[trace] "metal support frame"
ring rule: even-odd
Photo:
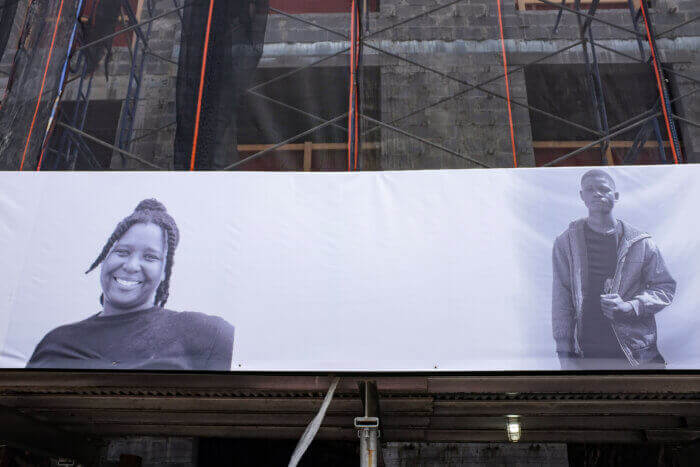
[[[163,58],[149,51],[149,41],[153,23],[149,22],[144,28],[140,27],[135,28],[136,34],[133,43],[133,50],[130,45],[130,54],[131,64],[127,91],[122,106],[116,140],[116,146],[125,151],[130,151],[130,147],[133,140],[132,136],[141,89],[146,59],[149,54],[159,58]],[[122,0],[122,7],[128,18],[130,26],[139,25],[138,20],[128,0]],[[150,18],[154,16],[154,0],[143,0]]]
[[[607,136],[609,135],[609,127],[603,86],[601,78],[593,34],[591,26],[593,18],[599,5],[599,0],[593,0],[588,11],[588,16],[584,22],[582,16],[577,16],[577,20],[579,25],[581,44],[585,59],[586,74],[588,81],[594,112],[596,126],[599,132]],[[607,138],[600,144],[601,158],[602,162],[608,165],[613,165],[614,161],[612,155],[609,138]],[[580,0],[576,0],[574,4],[576,10],[580,10]]]
[[[378,394],[376,382],[370,381],[363,381],[358,383],[359,390],[363,405],[364,411],[364,416],[354,418],[354,426],[357,430],[358,436],[360,440],[360,463],[361,467],[376,467],[378,464],[379,451],[378,446],[378,439],[380,436],[380,424],[378,400]]]
[[[552,165],[567,160],[597,144],[608,152],[610,138],[639,127],[647,123],[653,126],[653,120],[661,114],[653,108],[613,128],[608,128],[606,121],[607,117],[604,105],[604,96],[598,68],[596,47],[607,48],[595,41],[591,29],[592,24],[599,23],[632,34],[640,45],[640,54],[644,52],[642,41],[650,39],[650,46],[655,47],[655,37],[661,37],[676,29],[699,20],[700,17],[694,17],[649,38],[639,30],[632,4],[633,0],[629,0],[633,29],[604,20],[596,16],[597,5],[599,0],[595,0],[588,12],[581,12],[578,0],[574,8],[567,7],[565,3],[546,0],[538,0],[543,3],[558,9],[557,26],[563,13],[568,12],[576,15],[581,25],[581,38],[578,42],[551,54],[546,55],[509,71],[510,74],[520,71],[528,66],[570,49],[577,45],[581,45],[586,49],[591,87],[594,91],[594,103],[600,123],[599,129],[595,130],[515,100],[511,100],[512,103],[586,131],[598,137],[595,142],[564,155],[545,165]],[[461,2],[463,0],[453,0],[370,33],[365,33],[361,38],[363,45],[378,52],[438,74],[449,80],[457,82],[468,88],[453,95],[416,109],[389,123],[374,120],[375,126],[365,131],[363,135],[382,127],[398,132],[405,136],[440,149],[457,157],[465,158],[477,164],[484,165],[441,145],[426,140],[394,126],[395,123],[471,91],[478,90],[503,100],[507,98],[482,88],[484,85],[503,77],[503,74],[477,84],[470,83],[367,43],[368,40],[382,33]],[[147,41],[150,25],[153,21],[176,12],[182,18],[181,10],[185,8],[187,4],[180,6],[177,0],[173,0],[175,8],[155,16],[151,13],[150,18],[139,23],[134,21],[129,27],[82,46],[77,50],[82,50],[123,33],[133,30],[137,30],[138,41],[143,42],[140,57],[142,61],[147,53],[166,60],[147,50]],[[318,125],[271,147],[243,159],[224,169],[234,169],[277,148],[302,137],[328,125],[341,126],[336,123],[348,114],[343,114],[328,120],[324,120]],[[309,64],[297,68],[281,76],[251,87],[248,93],[305,69],[315,66],[329,59],[349,52],[347,48]],[[347,40],[347,35],[315,23],[304,18],[271,8],[275,12],[333,34]],[[139,138],[132,138],[133,124],[133,115],[137,98],[132,100],[134,107],[128,107],[132,125],[128,132],[123,126],[125,138],[121,139],[121,131],[119,142],[127,147],[130,143]],[[319,120],[321,118],[277,100],[259,93],[254,94],[260,97]],[[672,123],[674,119],[687,122],[683,117],[673,114],[670,104],[680,98],[670,99],[666,89],[666,111]],[[132,73],[129,77],[139,78],[130,89],[138,89],[143,66],[134,66],[139,60],[132,62]],[[657,63],[658,68],[682,77],[682,75]],[[642,140],[647,129],[641,128],[637,136]],[[138,158],[120,146],[120,153]],[[631,162],[637,157],[629,152],[625,159]],[[671,144],[678,144],[676,132]],[[144,35],[143,26],[149,26]],[[369,116],[362,115],[365,119],[372,121]],[[644,147],[643,142],[634,147]],[[697,80],[685,76],[697,84]],[[63,124],[64,127],[78,128]],[[665,155],[659,154],[662,161]],[[160,129],[167,128],[169,124]],[[656,126],[653,130],[656,134]],[[659,134],[657,140],[661,139]]]
[[[87,56],[82,52],[78,52],[77,67],[79,75],[79,80],[77,85],[75,106],[70,116],[61,111],[61,121],[66,122],[71,126],[80,129],[84,128],[89,103],[89,99],[94,75],[91,73],[87,73]],[[77,160],[79,151],[86,152],[87,150],[88,159],[91,163],[96,160],[86,144],[85,145],[80,136],[64,132],[58,142],[56,148],[48,150],[54,154],[53,161],[50,168],[54,170],[63,170],[67,169],[74,170]]]

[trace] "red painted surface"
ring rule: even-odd
[[[270,6],[287,13],[349,13],[352,0],[270,0]],[[368,0],[368,4],[370,11],[378,11],[379,5],[379,0]]]

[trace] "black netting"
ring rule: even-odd
[[[267,0],[232,0],[224,2],[214,2],[214,11],[211,26],[195,164],[197,169],[222,168],[238,160],[237,141],[237,113],[243,92],[249,84],[262,54],[269,5]],[[177,84],[176,110],[177,128],[175,138],[174,164],[177,169],[190,168],[205,36],[210,2],[206,0],[197,0],[183,10],[184,14]]]
[[[24,170],[36,168],[52,105],[59,85],[62,69],[66,59],[69,40],[75,21],[78,2],[64,2],[57,28],[56,23],[62,2],[58,0],[31,1],[27,15],[27,19],[15,58],[8,91],[2,104],[0,115],[0,169],[17,170],[23,165]],[[42,92],[41,87],[48,61],[48,69]],[[54,31],[56,36],[52,47]],[[37,101],[40,102],[37,112]]]
[[[18,5],[18,0],[0,0],[0,59],[3,57],[13,25]]]
[[[115,32],[122,7],[121,1],[106,1],[104,2],[88,2],[83,13],[84,21],[82,24],[82,42],[85,44],[90,44]],[[107,72],[113,39],[100,41],[100,42],[86,49],[87,71],[89,74],[96,70],[101,60],[106,56],[108,58],[104,61],[105,75]]]

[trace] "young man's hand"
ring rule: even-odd
[[[635,316],[635,312],[631,303],[623,301],[618,294],[608,294],[604,295],[601,295],[601,309],[605,317],[612,320],[616,318],[631,318]]]

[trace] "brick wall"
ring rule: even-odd
[[[470,84],[500,76],[503,71],[495,0],[464,0],[458,3],[374,36],[370,44],[440,71],[441,75],[367,48],[364,63],[381,68],[381,115],[384,122],[391,122],[414,110],[461,92]],[[507,107],[504,100],[476,89],[395,124],[399,129],[491,166],[510,167],[512,163]],[[504,0],[502,4],[505,35],[511,69],[578,40],[578,25],[574,14],[565,13],[557,33],[552,32],[557,11],[517,11],[514,1]],[[306,64],[348,46],[344,38],[276,13],[269,17],[265,51],[259,67],[292,67]],[[175,120],[175,86],[178,65],[149,56],[133,137],[140,137]],[[381,155],[369,166],[384,169],[411,169],[476,167],[474,163],[384,127],[381,131]],[[662,60],[692,78],[699,79],[700,22],[673,31],[658,42]],[[512,104],[519,166],[534,165],[527,99],[523,72],[511,74],[511,96],[521,104]],[[381,0],[379,12],[370,14],[370,33],[450,2],[443,0]],[[101,71],[95,77],[92,94],[94,99],[122,99],[125,92],[129,67],[128,50],[118,47],[109,68],[110,79],[106,82]],[[700,14],[700,3],[695,0],[656,0],[653,4],[654,23],[657,33]],[[171,167],[174,125],[134,143],[130,151],[163,167]],[[173,14],[155,21],[151,41],[152,52],[173,61],[178,59],[180,26],[178,16]],[[602,44],[638,57],[637,42],[629,32],[596,22],[593,27],[595,38]],[[346,14],[302,14],[304,19],[347,34],[349,18]],[[700,129],[689,124],[680,124],[688,160],[700,160]],[[678,103],[676,110],[695,122],[699,121],[700,93],[696,93]],[[629,10],[600,10],[596,17],[625,28],[632,28]],[[544,63],[584,63],[581,48],[576,47]],[[599,48],[599,60],[604,63],[624,63],[632,60]],[[138,163],[114,157],[111,168],[144,168]],[[675,92],[691,92],[695,84],[691,81],[675,78]],[[506,94],[503,79],[498,79],[485,86],[487,90],[500,95]],[[337,66],[347,63],[347,55],[342,55],[319,66]],[[157,1],[156,14],[172,9],[172,1]],[[69,88],[66,99],[74,98],[74,89]],[[0,69],[7,70],[7,53]],[[560,116],[567,117],[565,106]]]

